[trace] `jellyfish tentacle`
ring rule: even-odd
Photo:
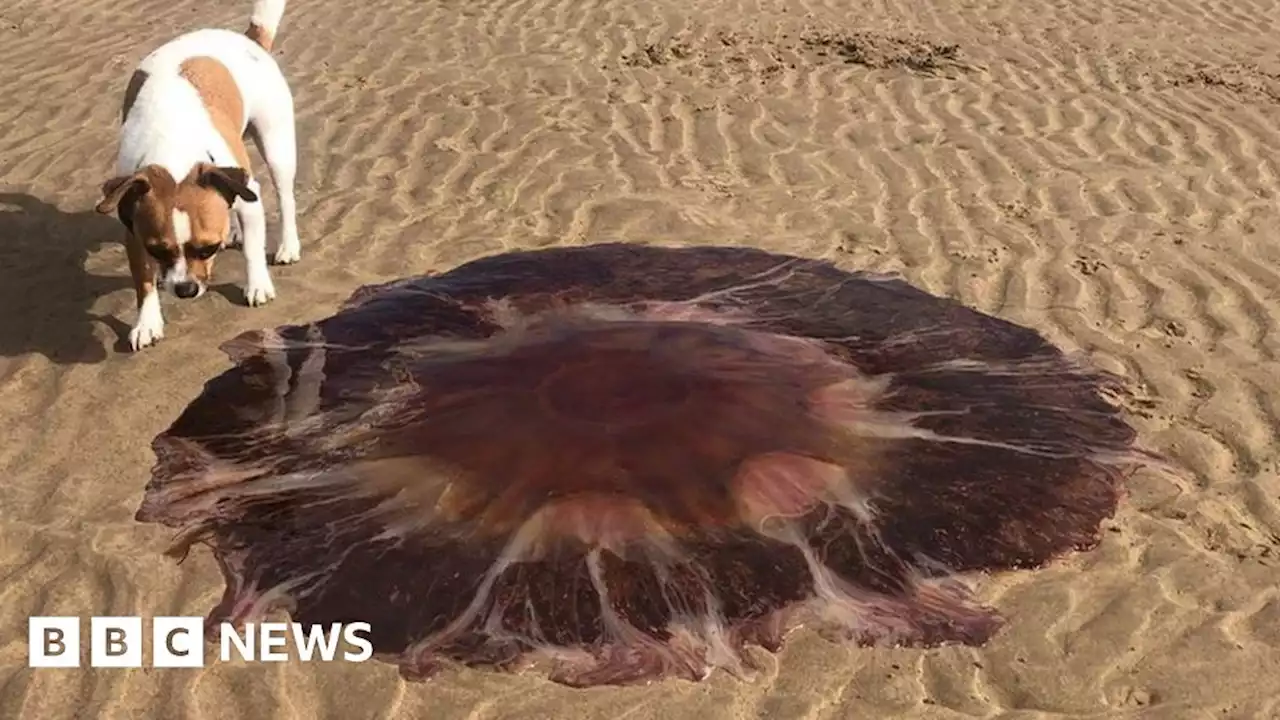
[[[594,548],[586,554],[584,559],[592,585],[599,598],[604,640],[588,654],[576,660],[561,659],[553,673],[555,679],[570,685],[630,684],[669,675],[695,680],[702,680],[711,670],[703,649],[692,643],[665,643],[637,628],[617,613],[610,596],[602,550]]]

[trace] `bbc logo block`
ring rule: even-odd
[[[29,666],[53,668],[79,667],[80,662],[80,619],[76,617],[32,617],[29,621]]]
[[[136,668],[143,666],[143,651],[147,640],[141,617],[91,617],[89,625],[89,667]],[[151,622],[151,665],[162,668],[203,667],[205,662],[204,620],[199,617],[156,617]],[[81,619],[77,617],[30,617],[29,622],[29,666],[35,668],[80,667],[82,659],[81,640]]]
[[[142,619],[138,617],[91,617],[90,666],[95,667],[142,667],[142,647],[140,641],[142,637]]]
[[[173,668],[195,668],[204,666],[205,637],[203,619],[199,617],[156,617],[153,621],[152,646],[152,663],[154,667]]]

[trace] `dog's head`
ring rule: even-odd
[[[104,214],[115,212],[134,238],[158,264],[160,285],[180,298],[194,298],[204,293],[211,279],[216,254],[227,244],[230,232],[231,208],[237,198],[250,202],[258,202],[258,196],[249,186],[249,177],[245,169],[200,163],[184,179],[176,180],[166,169],[150,164],[133,174],[114,177],[102,184],[102,198],[96,206],[97,212]]]

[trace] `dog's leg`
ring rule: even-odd
[[[248,202],[238,198],[233,207],[240,224],[247,275],[245,290],[247,304],[252,307],[265,304],[275,298],[275,291],[268,267],[266,253],[266,216],[264,206],[260,199],[254,202]],[[248,184],[250,189],[261,198],[261,187],[257,180],[251,179]]]
[[[230,230],[226,247],[231,248],[239,248],[243,246],[243,233],[241,229],[237,213],[232,212],[230,220]]]
[[[272,95],[272,102],[267,112],[254,126],[253,139],[268,165],[277,194],[281,219],[281,236],[274,258],[275,264],[291,264],[299,261],[301,250],[296,221],[295,188],[297,157],[295,123],[293,101],[286,85],[282,91]]]
[[[141,243],[130,234],[126,239],[127,256],[135,288],[138,315],[135,323],[129,334],[129,343],[132,350],[137,351],[153,344],[163,338],[164,323],[158,293],[155,286],[155,267],[148,257]]]

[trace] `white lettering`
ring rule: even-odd
[[[289,659],[287,652],[279,651],[274,649],[284,647],[288,640],[288,624],[284,623],[273,622],[260,624],[260,660],[268,662],[283,662]]]
[[[299,658],[303,661],[310,661],[315,648],[319,647],[321,659],[327,662],[334,660],[339,640],[343,633],[341,624],[331,624],[327,635],[322,625],[312,625],[304,637],[303,624],[294,623],[292,627],[295,644],[298,650]]]
[[[232,624],[228,623],[221,623],[220,660],[228,663],[231,659],[231,645],[235,646],[241,658],[246,661],[253,662],[255,657],[254,648],[254,625],[250,623],[245,624],[243,640]]]
[[[358,633],[368,634],[372,631],[369,623],[358,622],[346,625],[343,629],[343,636],[347,643],[361,648],[361,652],[353,653],[349,651],[344,653],[344,659],[353,662],[364,662],[373,656],[373,644],[365,637],[361,637]]]

